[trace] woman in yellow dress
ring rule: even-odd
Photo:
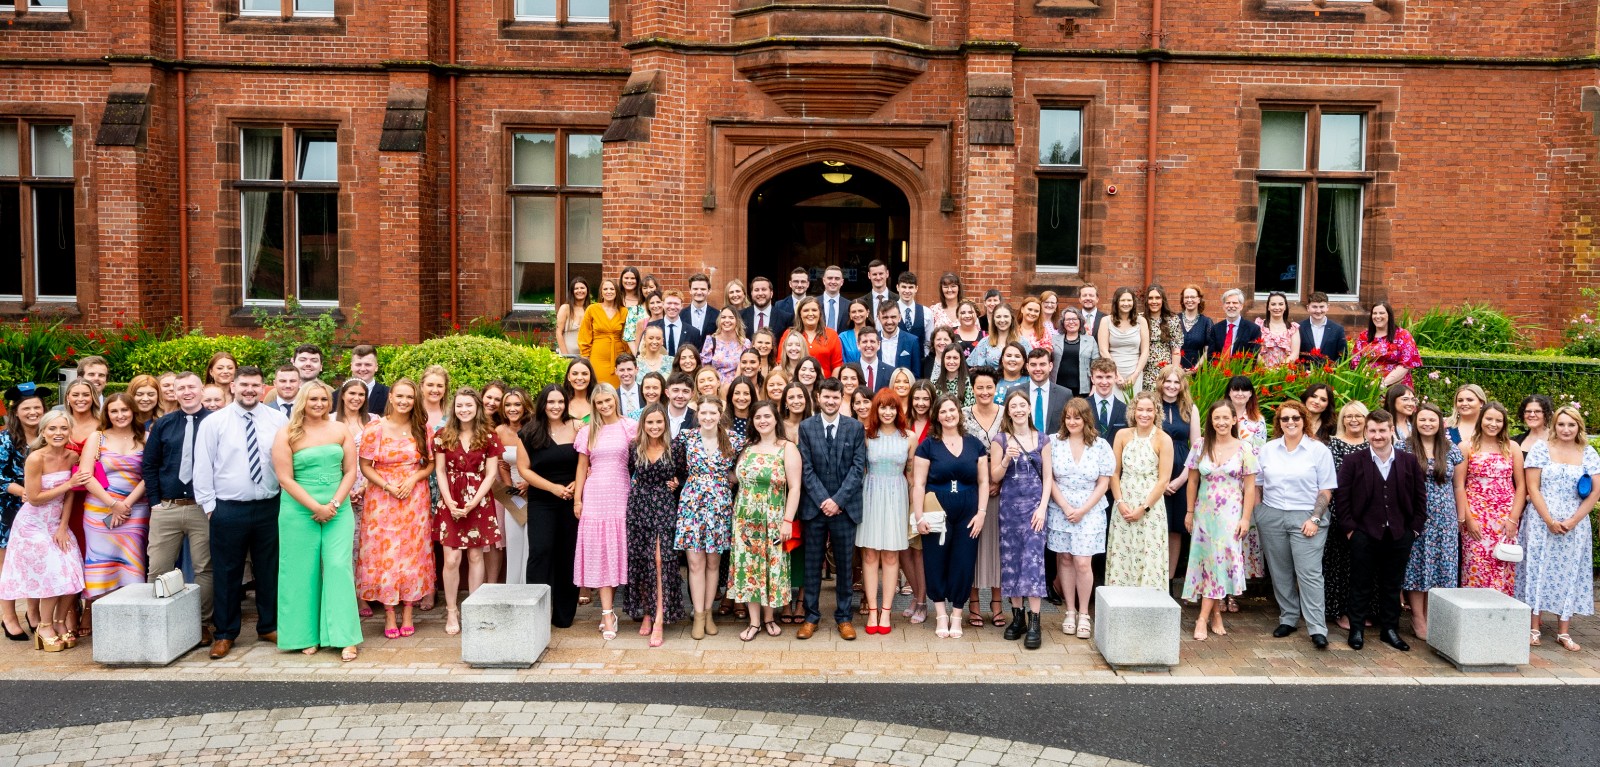
[[[590,305],[584,313],[579,329],[578,348],[581,356],[590,360],[595,371],[596,383],[603,382],[616,386],[620,384],[614,370],[616,355],[629,350],[623,339],[623,332],[627,313],[620,301],[616,282],[609,278],[601,281],[599,289],[600,302]]]

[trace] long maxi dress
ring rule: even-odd
[[[1047,531],[1034,532],[1031,521],[1039,505],[1043,489],[1043,472],[1050,469],[1043,464],[1042,451],[1049,437],[1040,433],[1032,450],[1026,450],[1008,467],[1000,485],[999,504],[999,552],[1001,567],[1001,592],[1006,597],[1047,597],[1044,557]],[[1009,447],[1010,436],[1003,433],[995,438],[1003,454]]]
[[[727,596],[735,602],[778,608],[789,602],[790,561],[783,549],[783,532],[787,492],[800,492],[799,488],[774,487],[773,478],[786,478],[785,452],[781,449],[774,453],[745,451],[737,463],[738,490],[732,514],[730,572]]]
[[[1109,517],[1106,569],[1106,585],[1165,589],[1167,585],[1167,537],[1166,508],[1164,500],[1159,500],[1136,521],[1127,523],[1113,504]],[[1140,437],[1135,429],[1125,448],[1122,459],[1121,491],[1124,500],[1132,506],[1145,499],[1158,481],[1159,461],[1153,442],[1156,432],[1153,428],[1151,435]]]
[[[126,585],[145,583],[147,570],[147,542],[150,518],[149,503],[142,498],[131,507],[129,519],[114,527],[110,525],[111,510],[92,495],[87,495],[84,504],[84,529],[85,537],[84,564],[85,598],[92,600]],[[99,462],[104,470],[108,485],[105,489],[114,497],[124,500],[142,481],[142,448],[125,455],[109,450],[103,444],[99,451]]]
[[[351,647],[363,641],[352,565],[356,518],[346,498],[332,519],[318,524],[309,511],[286,492],[280,494],[279,533],[278,648],[285,651],[314,647]],[[292,455],[294,479],[314,500],[325,503],[331,500],[342,482],[344,454],[342,444],[325,444],[298,450]]]
[[[1494,548],[1501,542],[1516,542],[1515,534],[1509,536],[1504,533],[1504,521],[1511,515],[1514,492],[1512,460],[1502,453],[1477,453],[1467,460],[1466,495],[1471,512],[1475,515],[1483,533],[1475,539],[1462,528],[1462,586],[1468,588],[1490,588],[1515,597],[1517,565],[1494,558]]]
[[[628,471],[628,455],[637,427],[636,422],[622,419],[606,425],[591,424],[580,429],[574,442],[576,451],[588,458],[588,472],[585,482],[582,516],[578,521],[577,542],[574,558],[573,581],[578,587],[599,588],[619,586],[628,582],[627,554],[628,548],[626,522],[630,482]],[[601,429],[593,448],[589,448],[590,430]]]
[[[623,608],[634,620],[656,613],[658,579],[665,623],[673,623],[684,619],[682,572],[673,545],[678,512],[678,492],[668,484],[676,479],[676,469],[669,446],[656,461],[641,461],[634,450],[629,450],[630,470],[633,486],[628,496],[626,523],[629,581],[623,592]]]
[[[1592,533],[1590,516],[1584,516],[1571,531],[1559,536],[1551,532],[1530,503],[1522,517],[1520,540],[1525,552],[1524,560],[1517,573],[1516,598],[1530,606],[1534,614],[1553,612],[1560,620],[1568,620],[1574,615],[1592,615],[1594,611]],[[1525,466],[1540,469],[1540,489],[1550,515],[1559,522],[1577,513],[1581,501],[1574,490],[1581,476],[1600,475],[1600,456],[1592,446],[1582,452],[1581,465],[1558,463],[1551,460],[1548,442],[1541,442],[1530,450]]]
[[[1184,600],[1194,601],[1199,598],[1218,599],[1243,593],[1246,579],[1243,542],[1235,533],[1243,512],[1243,483],[1245,475],[1257,474],[1257,456],[1248,446],[1242,444],[1227,461],[1217,464],[1202,450],[1191,452],[1187,467],[1200,473],[1200,485],[1196,503],[1192,545],[1183,593]]]
[[[419,602],[434,589],[434,551],[430,542],[430,498],[425,486],[420,480],[406,499],[399,499],[382,490],[382,485],[368,487],[364,500],[359,568],[356,574],[357,591],[362,600],[393,606],[405,602]],[[363,435],[359,450],[360,458],[372,461],[375,472],[389,485],[397,485],[416,472],[427,458],[410,434],[398,439],[385,437],[381,418],[369,425]]]

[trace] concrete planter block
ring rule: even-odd
[[[93,658],[97,663],[115,666],[166,666],[201,644],[201,602],[199,586],[191,583],[174,597],[157,599],[152,584],[130,584],[102,597],[94,602]]]
[[[1438,654],[1455,664],[1462,671],[1508,670],[1529,663],[1530,650],[1528,641],[1531,610],[1529,606],[1496,590],[1481,588],[1447,588],[1430,590],[1428,602],[1428,642]]]
[[[1178,603],[1160,589],[1149,588],[1100,586],[1095,591],[1095,604],[1093,638],[1096,648],[1109,665],[1119,669],[1165,669],[1179,664],[1181,609]]]
[[[526,668],[538,661],[550,642],[551,618],[550,588],[546,585],[485,584],[462,603],[462,661],[473,667],[505,667]]]

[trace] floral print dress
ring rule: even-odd
[[[54,535],[59,526],[69,493],[39,506],[24,502],[15,518],[3,570],[0,574],[0,599],[11,600],[48,598],[76,595],[84,589],[83,560],[76,540],[69,537],[65,549],[57,545]],[[41,489],[50,490],[68,481],[73,472],[60,471],[44,474],[41,478]]]
[[[1106,567],[1106,584],[1113,586],[1148,587],[1162,589],[1167,588],[1167,526],[1165,500],[1159,500],[1136,521],[1127,523],[1115,507],[1110,510]],[[1123,451],[1121,483],[1122,497],[1131,506],[1143,502],[1158,481],[1159,459],[1153,440],[1156,432],[1153,428],[1151,435],[1140,437],[1135,429]]]
[[[1112,476],[1116,461],[1109,445],[1104,439],[1098,438],[1084,449],[1081,456],[1074,458],[1071,442],[1052,435],[1051,442],[1053,478],[1065,502],[1072,506],[1081,506],[1093,491],[1100,478]],[[1105,552],[1107,520],[1107,499],[1103,496],[1077,523],[1070,522],[1065,511],[1052,500],[1047,513],[1047,547],[1050,551],[1078,556],[1089,556]]]
[[[429,495],[420,481],[405,500],[399,499],[377,487],[369,487],[364,500],[356,578],[358,599],[390,605],[419,601],[434,589],[434,558],[429,536]],[[396,440],[385,436],[383,419],[372,421],[366,429],[359,445],[359,457],[372,462],[374,471],[390,486],[397,486],[420,468],[426,458],[417,442],[409,434]]]
[[[1347,614],[1346,602],[1348,598],[1351,569],[1351,553],[1348,541],[1344,535],[1329,535],[1326,541],[1323,553],[1323,566],[1326,622],[1331,624],[1336,622],[1338,618]],[[1336,474],[1346,457],[1368,447],[1365,441],[1353,444],[1334,436],[1327,444],[1333,457]],[[1324,526],[1332,531],[1338,514],[1336,507],[1330,503],[1329,510],[1329,522]]]
[[[700,429],[682,431],[673,442],[674,460],[678,476],[683,483],[679,502],[674,549],[712,553],[726,552],[731,547],[733,490],[731,474],[744,443],[731,435],[732,455],[724,456],[715,444],[707,444]]]
[[[727,596],[735,602],[778,608],[789,603],[790,559],[783,547],[787,492],[799,492],[784,486],[786,479],[785,455],[781,445],[777,452],[746,451],[738,461],[737,472],[739,489],[732,516],[731,557]]]
[[[623,608],[635,619],[654,614],[656,607],[658,578],[665,621],[669,623],[683,620],[685,616],[682,597],[683,584],[673,540],[678,512],[677,473],[669,448],[656,461],[641,461],[634,450],[629,450],[629,468],[633,486],[628,498],[626,522],[629,582],[623,592]],[[657,557],[662,565],[657,573]]]
[[[1166,366],[1170,365],[1174,354],[1181,352],[1183,346],[1184,334],[1181,315],[1174,314],[1168,317],[1164,324],[1158,321],[1152,323],[1149,357],[1142,375],[1142,391],[1157,391],[1157,380]]]
[[[1234,535],[1243,513],[1244,476],[1257,474],[1258,460],[1255,451],[1243,444],[1230,458],[1220,464],[1214,463],[1204,450],[1192,451],[1186,464],[1190,470],[1199,472],[1200,482],[1194,513],[1193,535],[1188,567],[1182,597],[1191,602],[1198,598],[1217,599],[1244,593],[1246,576],[1242,540]]]
[[[748,340],[741,339],[736,342],[726,342],[712,336],[706,338],[700,357],[702,364],[709,365],[715,368],[723,385],[731,382],[737,374],[739,360],[743,352],[752,346]]]
[[[492,496],[486,496],[460,519],[455,518],[441,500],[435,508],[435,518],[437,522],[437,539],[442,547],[456,549],[480,548],[501,545],[502,535]],[[459,507],[480,487],[486,476],[488,458],[501,455],[503,448],[497,436],[491,433],[481,447],[474,449],[457,441],[457,446],[447,449],[437,431],[433,437],[434,454],[443,454],[445,458],[446,481],[451,497]]]
[[[1467,462],[1465,484],[1469,513],[1475,516],[1481,528],[1482,536],[1475,538],[1462,529],[1462,588],[1491,588],[1514,597],[1516,589],[1516,564],[1495,559],[1493,549],[1501,542],[1515,542],[1515,538],[1504,533],[1504,521],[1511,515],[1514,495],[1513,461],[1504,454],[1476,453]]]
[[[1357,366],[1364,360],[1370,361],[1374,369],[1382,376],[1386,376],[1396,368],[1403,367],[1408,370],[1401,382],[1411,387],[1413,381],[1410,371],[1423,365],[1417,346],[1409,332],[1403,328],[1393,328],[1393,341],[1382,338],[1369,339],[1367,330],[1360,331],[1352,345],[1351,367]]]
[[[1020,444],[1023,453],[1008,468],[1000,484],[999,501],[1000,567],[1001,592],[1008,597],[1047,597],[1044,556],[1047,531],[1034,532],[1032,523],[1043,489],[1043,446],[1048,444],[1046,435],[1035,433],[1035,444],[1031,450]],[[995,439],[1003,456],[1008,447],[1011,436],[1001,432]]]
[[[1252,524],[1243,541],[1243,552],[1247,578],[1264,578],[1267,574],[1263,548],[1261,544],[1258,529]],[[1268,426],[1265,419],[1253,419],[1246,417],[1238,420],[1239,436],[1259,461],[1260,453],[1268,440]]]
[[[1437,482],[1432,476],[1436,458],[1431,458],[1426,462],[1427,520],[1422,536],[1414,543],[1403,581],[1403,589],[1409,591],[1426,591],[1436,588],[1456,588],[1459,582],[1460,535],[1452,473],[1464,458],[1458,448],[1451,446],[1445,460],[1447,464],[1446,479]]]
[[[1523,515],[1519,539],[1526,554],[1517,574],[1515,597],[1530,606],[1534,614],[1545,612],[1554,613],[1562,620],[1568,620],[1574,615],[1592,615],[1594,611],[1592,533],[1591,520],[1587,514],[1570,532],[1559,535],[1552,533],[1530,503]],[[1555,463],[1550,456],[1548,442],[1539,442],[1528,454],[1524,467],[1540,469],[1540,490],[1551,518],[1561,522],[1576,513],[1581,503],[1575,489],[1581,476],[1600,475],[1600,454],[1592,447],[1584,448],[1581,465]]]
[[[1258,318],[1257,323],[1261,330],[1261,342],[1258,358],[1266,367],[1282,367],[1296,362],[1292,349],[1299,331],[1297,325],[1291,323],[1281,330],[1272,330],[1264,318]]]

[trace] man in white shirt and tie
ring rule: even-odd
[[[175,568],[180,551],[188,541],[194,581],[200,587],[202,643],[210,644],[213,615],[213,582],[210,561],[210,522],[201,506],[196,503],[193,485],[194,451],[198,427],[211,412],[201,406],[202,382],[196,373],[187,370],[174,376],[174,390],[180,408],[153,423],[145,442],[142,470],[150,512],[148,542],[148,575],[150,580]]]
[[[378,365],[376,350],[372,345],[363,344],[352,348],[350,360],[351,376],[363,382],[367,388],[367,412],[374,415],[382,415],[387,407],[388,387],[377,380]]]
[[[614,371],[619,381],[617,388],[617,393],[619,401],[619,414],[625,415],[641,409],[641,397],[637,380],[637,364],[634,356],[624,352],[616,357]]]
[[[1084,329],[1091,339],[1098,337],[1099,324],[1105,315],[1098,311],[1098,295],[1096,286],[1092,284],[1085,284],[1079,289],[1080,313],[1084,321]]]
[[[1223,293],[1222,300],[1225,316],[1213,324],[1208,341],[1209,356],[1214,359],[1227,354],[1254,356],[1259,349],[1261,341],[1260,326],[1244,319],[1242,314],[1245,302],[1244,292],[1238,289],[1231,289]]]
[[[745,327],[747,337],[753,337],[760,329],[770,329],[775,339],[780,338],[792,323],[792,310],[785,310],[780,303],[773,303],[773,289],[771,281],[765,277],[759,275],[750,279],[750,295],[752,304],[740,311],[740,315]]]
[[[881,306],[893,301],[888,285],[890,274],[889,268],[883,261],[875,259],[868,264],[867,275],[870,286],[870,292],[866,297],[869,301],[870,315],[873,323],[877,325]]]
[[[899,299],[897,305],[899,309],[900,328],[917,339],[919,348],[926,348],[931,339],[931,334],[935,328],[926,320],[926,310],[916,302],[918,284],[916,275],[910,271],[901,273],[897,281],[896,289]],[[912,372],[920,372],[914,368]]]
[[[663,319],[650,321],[650,325],[662,328],[666,353],[669,358],[674,358],[682,345],[687,344],[698,349],[701,345],[703,338],[699,330],[688,323],[682,313],[683,307],[681,293],[675,290],[668,290],[662,297]]]
[[[288,424],[282,412],[259,404],[264,382],[260,368],[245,366],[239,368],[232,385],[233,403],[202,421],[195,436],[193,479],[195,498],[210,518],[211,558],[214,574],[214,599],[215,630],[210,655],[215,660],[226,656],[241,632],[244,566],[248,555],[256,581],[257,633],[262,642],[275,642],[278,575],[278,513],[280,489],[271,459],[271,448],[277,432]]]
[[[291,414],[293,404],[302,383],[300,370],[292,364],[286,364],[280,366],[274,375],[272,397],[264,404],[278,411],[286,417]]]
[[[841,333],[848,320],[848,306],[850,301],[840,293],[845,280],[842,268],[836,265],[830,265],[825,269],[823,277],[824,293],[818,297],[822,307],[825,327]]]
[[[1064,387],[1053,382],[1050,378],[1053,367],[1052,350],[1044,347],[1032,349],[1028,354],[1025,368],[1029,378],[1027,386],[1033,411],[1035,428],[1046,434],[1053,434],[1059,431],[1061,418],[1066,404],[1071,398],[1070,392]]]
[[[879,357],[880,335],[876,329],[869,325],[857,331],[857,340],[860,356],[859,364],[862,370],[862,387],[872,394],[887,386],[893,371],[893,366],[882,362]]]
[[[711,284],[708,275],[698,273],[690,277],[689,286],[691,303],[688,309],[688,323],[699,331],[702,338],[715,334],[718,312],[718,308],[708,303]]]

